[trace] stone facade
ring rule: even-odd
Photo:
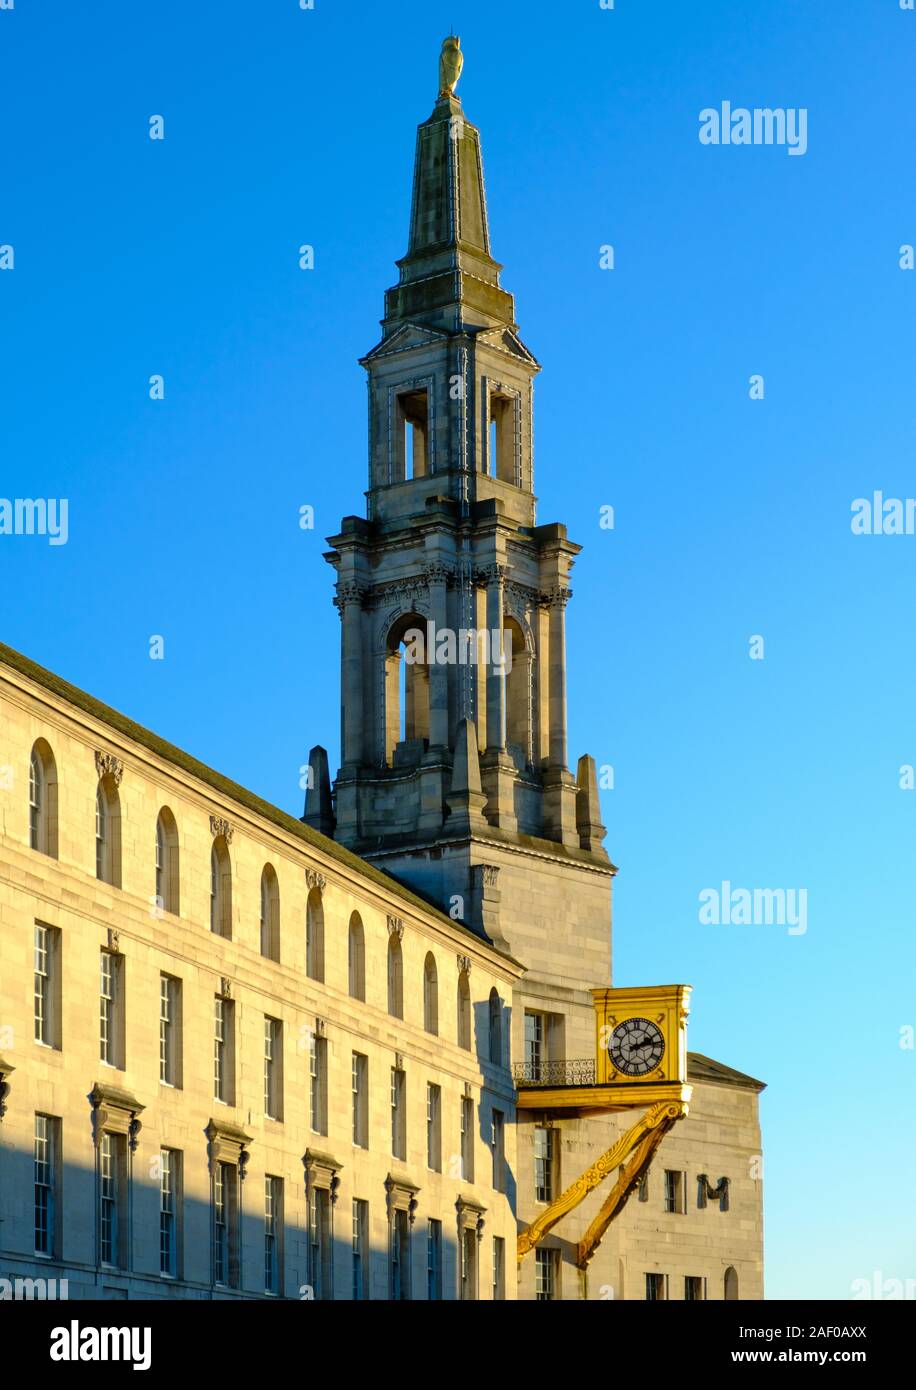
[[[477,1273],[480,1297],[490,1296],[495,1236],[505,1241],[506,1296],[513,1297],[515,1223],[508,1190],[515,1167],[514,1091],[508,1068],[508,1038],[502,1063],[491,1064],[485,1035],[490,992],[496,989],[507,1010],[520,967],[493,947],[292,818],[268,806],[13,653],[0,648],[0,748],[4,762],[0,851],[0,1067],[13,1066],[0,1133],[0,1275],[66,1278],[71,1297],[98,1297],[107,1289],[142,1297],[264,1295],[265,1175],[282,1179],[283,1274],[278,1286],[287,1297],[307,1296],[310,1283],[304,1156],[320,1154],[334,1179],[333,1291],[336,1298],[352,1297],[352,1201],[368,1203],[366,1295],[390,1296],[389,1179],[411,1194],[412,1297],[427,1297],[427,1222],[441,1220],[442,1296],[456,1297],[458,1222],[481,1221]],[[114,1126],[120,1115],[116,1090],[137,1103],[140,1126],[131,1160],[130,1215],[121,1192],[122,1251],[110,1269],[98,1256],[98,1119],[90,1095],[99,1085]],[[247,1136],[241,1197],[239,1289],[217,1286],[212,1267],[211,1123]],[[54,1117],[60,1129],[55,1201],[58,1228],[48,1260],[34,1255],[33,1157],[35,1114]],[[95,815],[99,751],[119,760],[120,888],[96,878]],[[53,752],[57,807],[57,858],[30,847],[29,763],[37,739]],[[164,1280],[159,1271],[160,1148],[181,1153],[181,1276]],[[123,962],[123,1056],[115,1067],[100,1063],[100,952],[111,948]],[[53,1045],[34,1041],[35,923],[57,932],[52,966]],[[178,833],[179,911],[164,911],[156,903],[156,820],[164,806],[171,810]],[[229,998],[235,1011],[235,1104],[214,1100],[214,1000]],[[160,1083],[160,978],[180,980],[180,1085]],[[229,831],[232,883],[231,940],[211,931],[211,854],[215,829]],[[265,1117],[264,1017],[282,1023],[282,1120]],[[264,958],[260,936],[260,880],[265,864],[273,865],[279,888],[279,960]],[[312,1131],[309,1044],[320,1031],[328,1055],[324,1133]],[[306,967],[306,904],[317,888],[324,915],[324,981],[309,979]],[[406,1155],[392,1156],[390,1072],[396,1064],[406,1074]],[[359,913],[365,940],[365,1002],[352,999],[349,989],[348,935],[353,913]],[[365,1147],[353,1144],[352,1053],[368,1058]],[[403,960],[403,1020],[388,1012],[386,961],[391,930],[399,933]],[[427,1166],[426,1084],[440,1087],[439,1172]],[[456,994],[461,969],[469,969],[472,1049],[457,1045]],[[461,1100],[472,1102],[475,1182],[460,1178]],[[424,1027],[422,980],[429,952],[438,974],[438,1033]],[[492,1110],[505,1114],[504,1194],[493,1190]]]

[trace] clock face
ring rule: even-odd
[[[640,1017],[625,1019],[615,1027],[608,1044],[608,1051],[611,1062],[618,1071],[629,1077],[644,1077],[659,1066],[665,1051],[665,1039],[659,1027],[650,1020]]]

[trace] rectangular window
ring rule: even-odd
[[[505,1174],[505,1137],[504,1114],[495,1108],[492,1112],[492,1185],[497,1192],[504,1192]]]
[[[314,1299],[331,1299],[332,1293],[330,1227],[330,1194],[327,1188],[312,1188],[309,1205],[309,1281],[312,1287]]]
[[[505,1240],[501,1237],[494,1237],[493,1244],[493,1266],[492,1297],[494,1301],[505,1301]]]
[[[180,1074],[181,1070],[181,981],[161,973],[160,978],[160,1004],[159,1027],[160,1061],[160,1083],[178,1088],[181,1084]]]
[[[265,1179],[264,1275],[264,1284],[265,1292],[276,1295],[282,1294],[282,1253],[283,1207],[282,1180],[278,1177],[267,1175]]]
[[[282,1023],[278,1020],[265,1015],[264,1020],[264,1105],[265,1115],[278,1121],[283,1119],[282,1076]]]
[[[61,1044],[60,1035],[60,970],[59,965],[60,931],[36,922],[34,932],[34,1041],[50,1047],[59,1048]]]
[[[554,1249],[539,1247],[535,1250],[536,1262],[535,1281],[536,1301],[553,1301],[558,1297],[558,1278],[559,1251]]]
[[[57,1225],[60,1148],[60,1119],[42,1114],[36,1114],[34,1137],[34,1230],[36,1254],[52,1257],[57,1253]]]
[[[352,1205],[352,1298],[357,1301],[365,1300],[368,1296],[368,1201],[354,1198]]]
[[[398,1301],[410,1300],[409,1220],[407,1211],[399,1208],[394,1211],[391,1232],[391,1281],[392,1299]]]
[[[438,1301],[442,1296],[442,1226],[440,1220],[429,1219],[427,1230],[427,1296],[429,1300]]]
[[[556,1148],[555,1137],[556,1131],[546,1127],[536,1126],[534,1130],[534,1171],[535,1201],[548,1203],[552,1201],[556,1190],[555,1171]]]
[[[392,1068],[390,1097],[391,1113],[391,1144],[393,1157],[406,1161],[406,1072],[397,1068]]]
[[[327,1040],[313,1032],[310,1037],[309,1052],[310,1082],[310,1102],[311,1128],[314,1133],[327,1135]]]
[[[410,480],[424,475],[428,470],[427,446],[428,442],[428,397],[425,389],[398,394],[397,401],[399,428],[398,450],[395,462],[395,476],[392,481]]]
[[[680,1171],[672,1170],[665,1170],[665,1212],[670,1213],[684,1214],[686,1210],[686,1174]]]
[[[487,471],[491,477],[497,477],[506,482],[519,486],[518,465],[518,453],[516,437],[516,398],[496,390],[490,390],[488,399],[490,426],[488,432]]]
[[[544,1014],[526,1011],[524,1015],[524,1035],[526,1078],[535,1082],[541,1080],[541,1067],[545,1057],[545,1023]]]
[[[124,1222],[126,1191],[126,1136],[107,1132],[102,1133],[99,1148],[99,1182],[100,1260],[102,1264],[120,1268],[122,1261],[122,1246],[121,1235]]]
[[[352,1143],[362,1148],[368,1148],[368,1059],[365,1055],[353,1052],[351,1062],[352,1108]]]
[[[231,1105],[235,1102],[234,1029],[234,1001],[216,995],[214,1002],[214,1096],[216,1100]]]
[[[478,1295],[477,1284],[477,1235],[475,1227],[463,1228],[460,1233],[459,1257],[460,1263],[460,1300],[465,1301],[475,1301]]]
[[[238,1217],[237,1194],[238,1172],[236,1165],[225,1162],[218,1162],[215,1167],[213,1181],[214,1283],[228,1287],[237,1287],[238,1281]]]
[[[668,1296],[667,1285],[667,1276],[659,1273],[647,1273],[645,1277],[646,1281],[646,1301],[666,1301]]]
[[[706,1301],[706,1281],[705,1277],[695,1276],[685,1276],[685,1286],[684,1295],[685,1301]]]
[[[124,1032],[123,1005],[123,956],[103,949],[100,954],[100,1061],[111,1066],[123,1070],[124,1062],[123,1044]]]
[[[169,1277],[178,1277],[180,1270],[179,1223],[181,1165],[181,1154],[178,1150],[160,1149],[160,1274]]]
[[[460,1147],[461,1179],[468,1182],[474,1182],[474,1104],[472,1099],[464,1096],[461,1100],[460,1121]]]
[[[439,1086],[429,1083],[427,1087],[427,1167],[434,1171],[441,1171],[441,1090]]]

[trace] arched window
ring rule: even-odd
[[[100,880],[116,887],[121,888],[121,847],[119,798],[116,783],[110,775],[106,775],[99,781],[96,800],[96,876]]]
[[[470,1050],[472,1045],[471,1028],[471,1000],[468,973],[466,969],[462,969],[458,975],[457,998],[457,1040],[460,1047]]]
[[[57,782],[56,765],[50,747],[44,739],[39,739],[33,746],[30,759],[29,786],[30,847],[56,859],[58,852],[57,817]]]
[[[519,751],[526,765],[535,762],[535,743],[533,721],[537,702],[533,688],[534,670],[523,631],[516,618],[505,617],[503,628],[504,657],[507,662],[506,693],[507,743]]]
[[[164,807],[160,811],[156,825],[155,860],[155,893],[158,907],[165,911],[177,915],[179,911],[179,854],[177,826],[170,808]]]
[[[323,906],[320,892],[317,887],[310,891],[307,902],[306,925],[306,971],[309,978],[322,983],[325,977],[324,924]]]
[[[389,632],[386,643],[385,670],[385,757],[388,764],[393,764],[397,745],[429,738],[429,669],[425,647],[427,632],[426,619],[416,614],[401,616]]]
[[[735,1268],[730,1266],[726,1269],[724,1277],[724,1300],[737,1300],[739,1296],[738,1287],[738,1276]]]
[[[392,932],[389,937],[387,971],[388,997],[388,1013],[394,1017],[403,1018],[403,959],[400,939],[396,932]]]
[[[349,994],[352,998],[365,1001],[365,951],[364,928],[359,914],[355,912],[351,916],[348,937],[348,968]]]
[[[501,1065],[503,1060],[502,1035],[502,1002],[495,987],[490,991],[489,1000],[489,1061],[496,1065]]]
[[[438,1034],[438,982],[436,962],[432,953],[427,953],[424,964],[424,990],[423,994],[424,1012],[424,1027],[427,1032],[435,1035]]]
[[[279,903],[279,887],[276,873],[271,864],[266,864],[262,870],[260,889],[260,949],[262,956],[278,962],[280,958]]]
[[[232,933],[232,895],[231,864],[226,837],[221,835],[215,838],[211,851],[211,931],[230,940]]]

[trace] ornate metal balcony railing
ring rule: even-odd
[[[594,1086],[596,1082],[595,1059],[585,1058],[556,1061],[546,1061],[535,1064],[521,1063],[513,1065],[513,1078],[517,1088],[526,1087]]]

